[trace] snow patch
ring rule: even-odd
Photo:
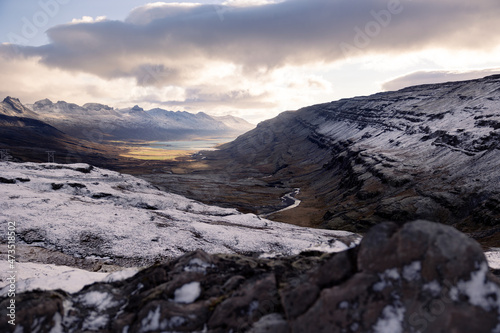
[[[182,317],[178,316],[174,316],[169,319],[165,319],[161,320],[161,309],[159,305],[155,310],[148,313],[148,316],[141,321],[141,327],[139,332],[149,332],[163,330],[169,330],[168,332],[173,329],[182,325],[186,323],[186,319]]]
[[[373,286],[373,290],[379,292],[383,290],[387,287],[392,286],[393,282],[393,281],[397,281],[400,280],[400,275],[396,267],[392,269],[388,269],[379,275],[380,281],[374,284]]]
[[[259,306],[259,302],[255,300],[249,304],[248,312],[248,316],[252,316],[253,313],[257,310],[258,310]]]
[[[128,279],[138,273],[141,270],[138,268],[127,268],[122,270],[111,273],[103,280],[104,282],[109,283]]]
[[[109,273],[98,273],[65,266],[60,266],[47,264],[29,263],[16,263],[17,275],[17,292],[22,292],[40,289],[41,290],[51,290],[60,289],[70,293],[74,293],[79,291],[85,286],[93,283],[105,280]],[[6,280],[2,278],[0,281],[0,296],[6,295],[8,288]],[[0,271],[4,272],[8,272],[8,262],[2,260],[0,263]]]
[[[410,264],[403,267],[403,278],[407,281],[415,281],[420,279],[421,275],[421,271],[422,265],[420,261],[415,261]]]
[[[111,282],[123,280],[132,276],[138,272],[138,268],[128,268],[117,272],[109,273],[90,272],[85,270],[65,266],[61,266],[49,264],[29,263],[16,263],[17,275],[17,292],[23,292],[37,290],[53,290],[60,289],[70,293],[75,293],[81,290],[84,286],[92,284],[96,282]],[[3,276],[0,279],[0,296],[6,295],[8,291],[8,283]],[[0,271],[4,272],[8,271],[8,263],[5,259],[0,262]]]
[[[467,296],[470,304],[480,307],[489,312],[493,308],[499,308],[500,304],[500,288],[494,283],[487,280],[488,269],[488,265],[484,262],[480,264],[479,269],[471,274],[471,279],[467,281],[459,281],[456,288],[458,292]]]
[[[213,265],[207,263],[198,258],[195,258],[190,260],[190,261],[186,267],[184,267],[184,271],[189,272],[197,272],[206,273],[206,269],[209,267],[213,267]]]
[[[109,308],[117,305],[117,303],[113,300],[113,296],[111,294],[95,291],[91,291],[80,296],[79,301],[83,303],[85,306],[95,308],[101,312]]]
[[[57,311],[53,318],[53,326],[49,333],[62,333],[63,331],[62,322],[62,318],[61,316]],[[39,329],[43,329],[40,325],[38,328]],[[17,332],[17,328],[16,331],[14,332]],[[22,330],[21,332],[23,332]]]
[[[82,325],[82,329],[86,331],[86,330],[91,331],[97,331],[104,328],[108,323],[109,319],[107,315],[100,315],[96,312],[91,312],[89,316],[86,317]]]
[[[334,241],[332,242],[324,243],[312,246],[305,249],[305,251],[317,251],[321,252],[332,253],[344,251],[349,249],[350,247],[347,245],[339,241]]]
[[[349,303],[346,301],[341,301],[343,302],[339,303],[338,307],[340,308],[338,309],[348,309],[349,307]]]
[[[384,276],[387,278],[394,280],[396,280],[400,279],[400,276],[397,268],[392,268],[394,269],[389,269],[384,272]]]
[[[174,291],[174,302],[179,303],[185,303],[187,304],[192,303],[200,296],[201,292],[201,287],[199,282],[193,282],[186,284]]]
[[[431,282],[423,285],[422,290],[425,291],[430,292],[430,293],[433,297],[437,297],[441,292],[442,291],[442,287],[441,286],[437,280],[435,280]]]
[[[146,332],[158,330],[160,329],[160,322],[161,308],[158,306],[155,311],[151,311],[147,314],[149,315],[141,321],[141,325],[140,332]]]
[[[492,250],[485,252],[485,255],[487,259],[489,267],[490,267],[494,269],[500,269],[500,251],[496,249],[494,250]]]
[[[382,315],[377,321],[373,328],[374,333],[403,333],[403,327],[402,325],[404,317],[405,309],[402,305],[396,304],[398,305],[390,305],[386,306],[383,310]]]

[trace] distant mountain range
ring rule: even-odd
[[[235,137],[256,127],[240,118],[231,116],[221,117],[212,117],[202,112],[195,114],[183,111],[169,111],[157,108],[147,111],[137,105],[131,108],[121,109],[115,109],[106,105],[92,103],[88,103],[82,106],[62,101],[54,103],[47,98],[27,106],[36,113],[36,117],[68,134],[78,138],[90,140],[160,140],[158,141],[189,139],[204,137]]]
[[[201,112],[196,114],[155,109],[146,111],[138,106],[118,110],[102,104],[90,103],[81,106],[61,101],[54,103],[47,99],[39,101],[31,105],[23,105],[19,99],[7,96],[0,104],[0,149],[10,149],[18,159],[25,161],[47,161],[47,151],[56,151],[59,162],[78,162],[85,161],[100,166],[112,167],[117,164],[116,157],[122,153],[121,148],[107,145],[107,141],[119,141],[142,140],[152,141],[185,140],[197,138],[206,138],[235,137],[255,126],[240,118],[229,116],[215,118]]]
[[[8,149],[9,153],[6,156],[12,157],[11,154],[18,159],[26,161],[47,161],[47,151],[56,151],[58,156],[58,161],[71,162],[78,162],[84,157],[84,161],[89,161],[100,164],[108,159],[110,150],[116,148],[108,148],[96,142],[92,142],[87,140],[78,139],[69,135],[41,120],[41,116],[24,106],[17,98],[7,97],[0,104],[0,149]]]

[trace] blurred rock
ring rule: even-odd
[[[263,259],[241,255],[210,255],[202,251],[195,251],[172,261],[147,268],[125,281],[93,284],[74,294],[67,294],[61,291],[31,292],[17,296],[16,311],[18,328],[22,327],[24,332],[162,332],[166,331],[185,332],[375,332],[491,332],[500,327],[500,289],[489,272],[480,245],[451,227],[424,221],[416,221],[400,226],[390,222],[377,225],[366,236],[358,247],[337,254],[305,253],[291,257]],[[14,327],[8,324],[4,315],[0,320],[0,332],[14,332]],[[10,300],[4,297],[0,302],[0,307],[5,308]],[[180,292],[192,301],[187,303],[179,299]]]

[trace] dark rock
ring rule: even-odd
[[[53,190],[57,190],[61,189],[64,185],[65,184],[60,184],[52,183],[51,186]]]
[[[76,168],[75,170],[82,173],[86,174],[91,172],[92,171],[94,167],[90,165],[87,165],[87,166],[79,168]]]
[[[88,187],[84,185],[79,183],[68,183],[68,187],[69,186],[73,188],[85,188]]]
[[[108,283],[96,283],[70,295],[58,291],[31,292],[18,295],[16,306],[17,323],[25,328],[24,332],[47,332],[51,331],[98,332],[250,332],[254,333],[317,332],[396,332],[492,332],[500,323],[500,289],[497,278],[489,273],[480,245],[451,227],[424,221],[416,221],[402,226],[392,223],[379,224],[369,232],[358,247],[338,254],[300,255],[286,258],[260,259],[238,255],[210,255],[202,251],[192,252],[173,261],[160,264],[143,270],[127,280]],[[3,316],[0,320],[0,332],[14,332]],[[0,307],[6,307],[10,299],[0,297]]]
[[[362,332],[372,331],[373,327],[389,324],[383,320],[399,322],[396,326],[391,326],[394,332],[490,332],[498,323],[498,305],[495,299],[491,310],[488,300],[485,306],[474,306],[470,300],[471,294],[451,299],[450,294],[466,281],[478,275],[484,277],[479,282],[481,289],[467,292],[480,294],[490,286],[495,290],[493,294],[497,295],[500,289],[480,267],[486,267],[485,259],[480,246],[469,238],[452,228],[424,221],[418,221],[404,225],[399,230],[397,224],[383,224],[375,226],[361,243],[358,256],[358,272],[344,284],[323,290],[317,302],[302,316],[295,320],[293,326],[297,332],[327,332],[347,330]],[[480,316],[481,320],[473,319],[475,315]]]
[[[84,248],[87,253],[88,254],[92,254],[97,253],[105,247],[105,245],[106,241],[101,236],[90,231],[85,231],[80,233],[79,237],[79,241],[80,245]]]
[[[54,250],[49,250],[44,248],[31,245],[24,245],[19,242],[16,246],[16,256],[22,260],[22,262],[29,262],[67,266],[74,267],[92,271],[100,271],[104,272],[114,271],[119,269],[122,267],[110,265],[107,259],[89,258],[79,258]],[[9,255],[7,244],[0,245],[0,260],[8,261],[8,253]],[[38,241],[43,240],[41,236]]]
[[[2,177],[0,177],[0,183],[10,184],[14,184],[16,183],[16,179],[10,179]]]
[[[86,188],[86,185],[79,183],[68,183],[68,187],[69,185],[70,187],[79,189]]]
[[[19,177],[17,178],[16,179],[16,180],[24,183],[26,182],[30,182],[30,179],[28,178],[23,178]]]
[[[45,232],[44,230],[36,229],[28,229],[17,233],[19,234],[18,235],[19,239],[23,241],[28,244],[31,244],[37,242],[41,242],[45,241]]]
[[[113,195],[109,193],[98,192],[100,193],[96,193],[92,195],[92,198],[97,199],[105,198],[110,197]]]
[[[150,205],[146,203],[139,203],[137,206],[138,208],[150,210],[158,210],[158,207]]]
[[[35,291],[16,296],[15,326],[8,323],[7,321],[12,319],[3,314],[0,319],[0,330],[7,333],[16,331],[16,328],[23,327],[25,332],[50,332],[56,323],[56,318],[63,318],[64,314],[64,309],[63,302],[69,296],[63,292],[57,291]],[[0,305],[2,309],[6,309],[10,304],[10,298],[5,297],[0,300]]]

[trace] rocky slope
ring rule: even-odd
[[[34,291],[17,295],[16,304],[16,328],[8,324],[6,315],[0,318],[0,331],[5,332],[63,332],[274,332],[369,332],[378,333],[427,332],[498,332],[500,328],[500,288],[495,277],[489,273],[481,247],[474,241],[448,226],[417,220],[400,227],[393,223],[386,223],[373,227],[358,247],[336,254],[302,253],[297,256],[266,259],[237,255],[210,255],[202,251],[196,251],[169,262],[160,263],[144,270],[125,280],[101,282],[88,286],[76,293],[67,293],[61,290],[49,291]],[[3,296],[0,300],[0,308],[7,308],[10,300]]]
[[[29,105],[39,116],[44,121],[73,136],[89,140],[164,140],[175,140],[213,136],[221,136],[234,137],[255,127],[241,118],[225,118],[217,119],[202,112],[195,114],[187,112],[169,111],[158,108],[146,111],[138,106],[125,109],[115,109],[105,105],[93,103],[88,103],[82,106],[62,101],[55,103],[46,99]],[[235,121],[242,126],[234,126]]]
[[[174,257],[199,249],[212,253],[226,253],[295,254],[307,249],[322,249],[328,251],[340,251],[359,242],[359,236],[345,231],[333,231],[301,228],[260,218],[252,214],[242,214],[235,210],[210,206],[176,195],[160,191],[147,182],[134,177],[84,164],[45,164],[0,162],[0,208],[2,212],[0,222],[15,221],[18,245],[29,245],[60,252],[76,258],[100,258],[108,264],[123,266],[139,266],[151,264],[156,261]],[[0,242],[6,243],[6,233],[0,235]],[[68,265],[69,261],[57,263]]]
[[[476,232],[472,235],[486,244],[497,245],[500,216],[500,168],[499,145],[500,139],[500,75],[477,80],[411,87],[395,92],[380,93],[372,96],[351,98],[304,108],[295,112],[286,112],[274,119],[259,124],[256,129],[223,146],[221,151],[209,153],[206,162],[214,166],[225,164],[225,169],[242,177],[251,177],[273,184],[282,183],[289,188],[300,187],[302,203],[297,209],[273,216],[280,220],[337,229],[362,231],[384,220],[404,222],[420,218],[454,225],[464,231]]]

